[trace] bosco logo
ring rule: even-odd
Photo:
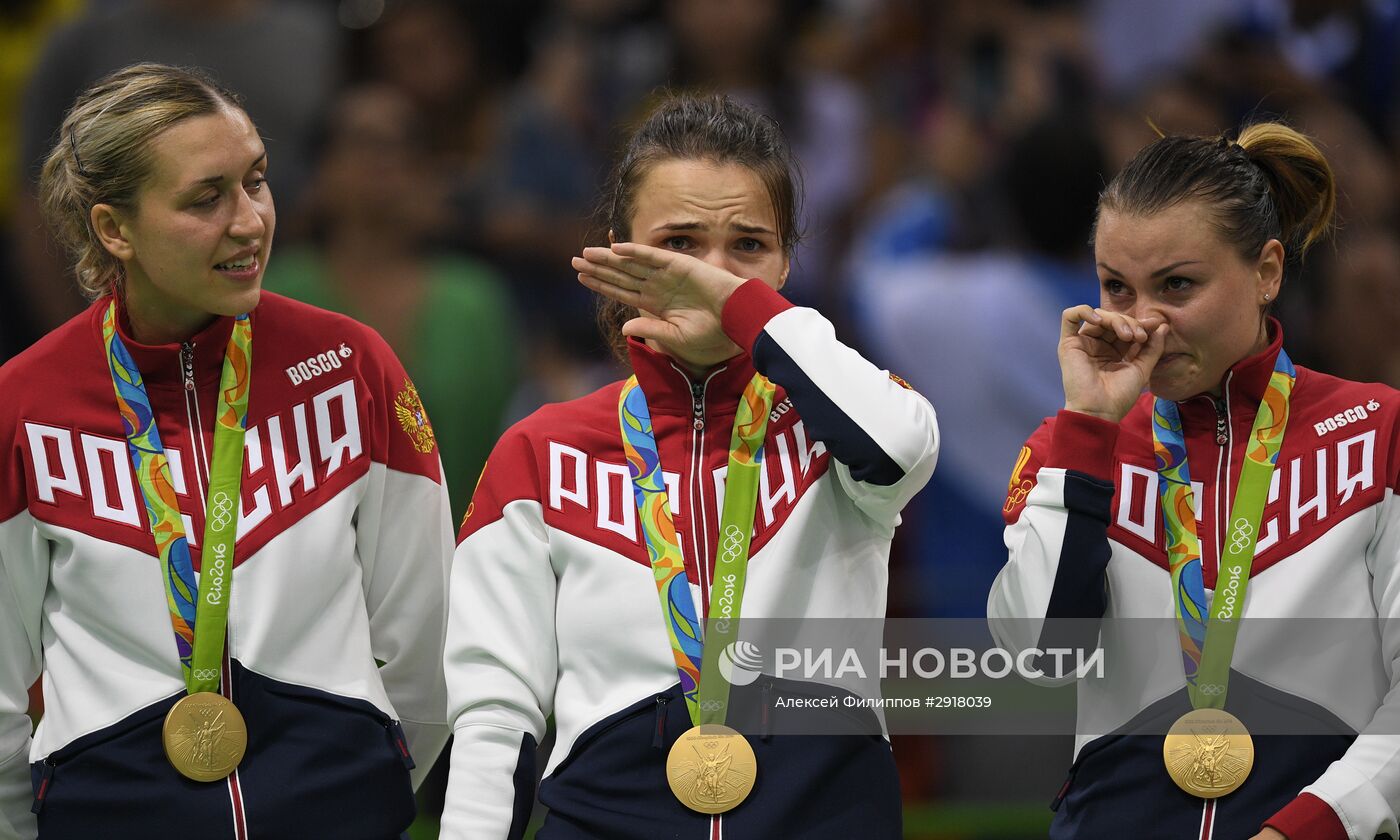
[[[348,359],[353,353],[353,349],[343,342],[338,348],[330,349],[284,369],[293,385],[299,385],[314,378],[334,370],[340,369],[343,365],[342,359]]]
[[[1366,403],[1357,405],[1314,424],[1315,433],[1319,436],[1336,431],[1346,426],[1366,419],[1380,408],[1380,403],[1373,399]]]

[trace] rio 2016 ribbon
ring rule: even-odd
[[[1168,557],[1184,669],[1193,709],[1224,709],[1228,688],[1229,672],[1264,507],[1288,419],[1290,398],[1296,375],[1290,358],[1281,349],[1252,427],[1229,521],[1227,542],[1221,552],[1215,595],[1208,619],[1203,580],[1200,545],[1183,430],[1176,403],[1160,398],[1154,402],[1153,436]]]
[[[619,399],[619,415],[624,451],[634,486],[634,495],[681,684],[691,720],[695,725],[724,723],[730,684],[719,675],[718,658],[727,641],[735,638],[742,600],[762,461],[763,442],[774,392],[772,383],[756,374],[746,387],[738,405],[732,436],[714,580],[711,590],[709,620],[702,634],[672,517],[647,402],[635,376],[627,379]]]
[[[730,689],[719,668],[719,655],[737,634],[761,470],[763,443],[775,388],[766,378],[756,374],[746,387],[736,410],[708,620],[701,634],[665,487],[649,410],[635,375],[627,380],[619,397],[619,416],[624,449],[634,487],[634,495],[689,716],[693,727],[674,742],[666,761],[667,782],[675,797],[689,809],[714,816],[737,808],[753,790],[757,773],[756,756],[743,735],[725,725]]]
[[[105,350],[130,453],[164,573],[166,596],[178,654],[188,693],[217,692],[219,687],[233,566],[251,367],[251,322],[246,314],[236,317],[225,353],[220,383],[206,511],[202,569],[197,588],[186,535],[171,478],[171,473],[142,376],[116,329],[116,300],[107,307],[102,326]]]

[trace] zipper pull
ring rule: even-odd
[[[194,391],[195,387],[194,378],[194,362],[193,358],[194,348],[194,344],[190,342],[183,342],[180,351],[185,390],[190,391]]]
[[[652,745],[655,749],[664,749],[665,733],[669,697],[662,695],[655,697],[656,703],[656,723]]]
[[[1061,806],[1071,786],[1073,775],[1071,774],[1065,781],[1048,808],[1053,812],[1057,812]]]
[[[385,728],[396,751],[407,769],[413,770],[416,765],[409,752],[406,742],[406,736],[399,721],[394,720],[385,724]]]
[[[1050,809],[1053,813],[1058,811],[1072,786],[1079,767],[1077,761],[1070,769],[1062,786],[1053,800],[1050,805]]]
[[[1229,441],[1229,427],[1226,404],[1223,399],[1217,399],[1214,403],[1217,415],[1216,430],[1216,435],[1215,440],[1218,446],[1225,446]]]
[[[695,430],[700,431],[705,428],[704,413],[704,386],[700,383],[691,382],[691,386],[693,402],[693,416],[694,414],[693,426]]]
[[[31,807],[31,812],[37,816],[42,810],[52,780],[54,769],[54,765],[51,759],[46,758],[43,763],[39,787]]]

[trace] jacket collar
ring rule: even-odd
[[[142,344],[132,338],[129,320],[124,304],[118,299],[117,316],[117,332],[132,357],[147,388],[184,388],[184,374],[181,350],[188,345],[192,354],[194,382],[198,385],[217,384],[221,376],[224,357],[229,338],[232,333],[234,318],[225,316],[217,317],[212,323],[184,342],[154,345]],[[96,300],[91,309],[92,321],[100,346],[102,339],[102,322],[112,298],[108,295]]]
[[[745,387],[756,373],[751,358],[742,352],[701,375],[690,374],[679,362],[635,339],[628,339],[628,350],[632,368],[646,397],[651,413],[689,416],[695,413],[697,403],[703,396],[705,414],[733,414]]]
[[[1251,422],[1268,387],[1278,355],[1282,351],[1283,333],[1280,321],[1269,316],[1266,329],[1270,340],[1266,348],[1256,354],[1246,357],[1230,367],[1223,376],[1220,385],[1221,397],[1228,400],[1231,417],[1248,417]],[[1215,423],[1215,399],[1210,393],[1204,393],[1180,402],[1184,422],[1188,422],[1199,414],[1203,420],[1208,413],[1210,423]]]

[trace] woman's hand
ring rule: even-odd
[[[1270,827],[1265,827],[1262,831],[1255,835],[1251,840],[1288,840],[1283,834]]]
[[[1147,385],[1151,372],[1162,354],[1168,325],[1153,318],[1141,321],[1122,314],[1080,305],[1064,311],[1058,352],[1067,409],[1117,422],[1126,415]]]
[[[722,330],[720,317],[725,301],[746,280],[689,255],[635,243],[620,242],[608,248],[590,247],[571,261],[581,283],[593,291],[640,310],[640,316],[625,323],[622,334],[645,340],[654,340],[679,359],[700,367],[717,364],[740,351]]]

